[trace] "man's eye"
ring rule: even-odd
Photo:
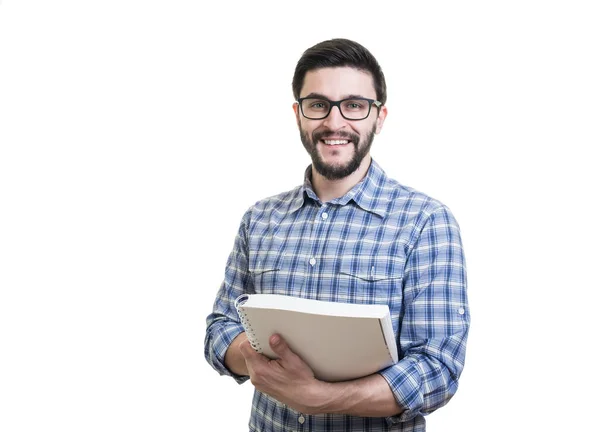
[[[321,102],[316,102],[318,103],[314,103],[311,105],[311,109],[312,108],[320,109],[325,107],[325,104]]]
[[[363,104],[357,101],[351,101],[346,103],[346,108],[353,110],[358,110],[363,108]]]

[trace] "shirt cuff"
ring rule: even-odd
[[[399,406],[404,408],[403,412],[395,416],[385,417],[389,426],[410,420],[421,414],[421,410],[423,406],[423,396],[421,390],[421,374],[418,369],[416,360],[408,358],[404,358],[399,362],[379,372],[388,383]]]
[[[221,329],[215,337],[213,347],[213,367],[218,371],[220,375],[224,375],[232,377],[238,384],[242,384],[250,378],[247,376],[238,375],[230,371],[225,365],[225,354],[232,342],[238,335],[244,331],[243,326],[239,323],[229,323],[228,325]]]

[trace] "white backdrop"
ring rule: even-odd
[[[239,385],[213,371],[202,357],[205,325],[242,214],[254,201],[299,185],[309,160],[300,143],[292,111],[291,78],[303,50],[324,39],[343,36],[361,42],[379,59],[387,79],[389,116],[371,151],[389,175],[446,203],[460,222],[467,256],[472,323],[466,366],[459,391],[449,405],[428,417],[430,431],[593,430],[598,384],[597,363],[592,354],[598,339],[598,184],[596,148],[600,145],[600,39],[598,7],[592,1],[412,2],[305,1],[284,6],[283,2],[224,2],[207,6],[195,1],[109,0],[96,2],[3,0],[0,11],[0,431],[166,431],[247,430],[252,384]]]

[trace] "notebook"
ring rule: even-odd
[[[249,341],[254,349],[272,359],[277,357],[270,347],[269,339],[275,332],[284,338],[293,352],[300,356],[312,369],[318,379],[331,382],[350,380],[372,374],[398,362],[398,354],[388,305],[355,304],[323,301],[273,294],[243,294],[236,299],[235,305]]]

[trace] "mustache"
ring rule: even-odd
[[[351,141],[355,144],[359,144],[358,143],[360,139],[359,135],[350,132],[344,131],[335,132],[327,130],[320,131],[314,131],[312,134],[312,138],[314,143],[321,139],[326,139],[333,136]]]

